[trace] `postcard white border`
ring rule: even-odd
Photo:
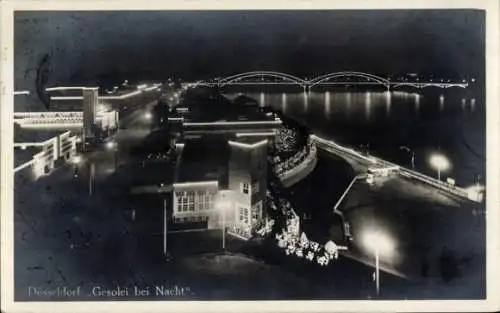
[[[0,141],[1,207],[1,298],[2,311],[9,312],[151,312],[315,312],[380,312],[397,311],[401,312],[458,311],[463,312],[499,310],[500,280],[497,265],[500,260],[500,230],[499,225],[500,197],[499,187],[500,171],[499,153],[500,145],[500,114],[498,68],[499,46],[499,0],[433,0],[398,1],[376,0],[324,1],[313,0],[309,1],[280,0],[224,1],[205,0],[201,1],[147,1],[112,0],[106,1],[38,1],[9,0],[1,2],[1,51],[0,117],[1,135]],[[187,301],[165,302],[152,301],[92,302],[13,302],[13,196],[12,192],[13,180],[13,129],[12,125],[13,105],[13,10],[181,10],[290,9],[303,10],[320,9],[436,9],[475,9],[486,10],[486,44],[487,138],[487,300],[461,301],[371,301],[367,300],[353,301],[243,301],[239,302],[227,301]]]

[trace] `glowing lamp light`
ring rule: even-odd
[[[383,233],[379,231],[370,231],[366,232],[362,238],[362,242],[365,247],[375,255],[375,276],[377,297],[380,293],[380,276],[379,274],[380,270],[379,259],[381,254],[385,258],[389,258],[393,257],[394,252],[394,241],[390,237]]]
[[[152,118],[152,114],[150,112],[146,112],[144,116],[146,118],[144,119],[150,120]]]
[[[443,171],[447,170],[450,166],[450,162],[448,160],[445,156],[438,154],[436,154],[430,157],[430,163],[437,171],[439,181],[441,178],[441,171]]]
[[[111,149],[115,148],[116,144],[115,142],[111,141],[110,141],[106,143],[106,147],[107,149]]]
[[[72,161],[74,164],[78,164],[81,163],[82,159],[82,157],[78,155],[76,156],[74,156],[72,160]]]
[[[377,231],[371,232],[366,232],[362,238],[364,246],[373,253],[381,255],[388,257],[392,256],[394,249],[394,243],[392,239],[387,235],[381,232]]]
[[[484,197],[485,186],[477,184],[466,188],[465,190],[469,199],[478,202],[482,202]]]

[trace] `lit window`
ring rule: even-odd
[[[189,211],[194,212],[195,210],[195,193],[191,191],[187,193],[187,206],[186,211]]]
[[[260,201],[252,207],[252,220],[259,220],[261,214],[262,208],[262,202]]]
[[[242,192],[245,194],[249,194],[249,189],[250,187],[248,183],[242,183]]]
[[[239,210],[239,221],[243,223],[247,224],[249,223],[248,216],[249,211],[248,208],[242,207],[240,207]]]

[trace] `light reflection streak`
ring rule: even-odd
[[[287,109],[287,95],[286,93],[282,93],[282,110],[284,113]]]
[[[371,96],[370,92],[367,92],[365,95],[365,116],[367,120],[369,120],[371,115]]]
[[[329,118],[330,112],[331,101],[330,96],[330,92],[326,92],[325,95],[325,114],[327,118]]]
[[[304,92],[303,95],[304,99],[303,101],[304,107],[304,111],[307,112],[308,110],[309,102],[309,98],[307,92]]]
[[[346,93],[346,101],[347,107],[346,114],[349,115],[351,110],[352,102],[352,97],[351,93]]]
[[[392,101],[392,95],[390,91],[386,91],[385,93],[386,105],[386,115],[389,116],[391,111]]]
[[[420,94],[416,93],[415,96],[414,100],[415,106],[415,112],[418,113],[419,113],[420,107]]]
[[[444,95],[440,95],[439,102],[439,110],[442,111],[443,111],[444,107]]]

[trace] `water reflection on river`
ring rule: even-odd
[[[388,92],[337,92],[285,93],[246,93],[264,105],[271,106],[287,115],[308,125],[314,133],[356,147],[369,144],[370,153],[408,167],[411,163],[411,154],[400,146],[407,146],[415,153],[415,167],[419,171],[432,176],[436,175],[428,161],[431,154],[438,152],[450,159],[451,168],[442,174],[443,179],[452,176],[460,186],[472,185],[475,175],[480,174],[484,183],[485,173],[485,105],[481,98],[463,91],[438,91],[428,93]],[[351,190],[351,197],[344,203],[345,215],[351,224],[354,238],[352,253],[359,259],[373,263],[373,255],[364,246],[362,237],[366,230],[374,225],[388,232],[397,246],[398,258],[391,258],[388,267],[405,275],[416,276],[428,265],[430,276],[439,278],[445,268],[443,256],[451,249],[456,260],[472,258],[476,267],[463,270],[463,276],[473,277],[458,284],[464,286],[460,292],[454,289],[443,292],[435,292],[435,297],[480,297],[484,292],[484,270],[481,265],[484,259],[484,220],[473,215],[469,207],[438,200],[440,196],[407,182],[393,181],[374,189],[361,183]],[[318,165],[311,175],[291,188],[292,202],[302,217],[309,216],[303,220],[302,229],[319,242],[338,238],[338,222],[331,212],[333,207],[355,174],[343,160],[321,153]],[[385,283],[385,292],[394,294],[403,289],[403,285]],[[415,297],[425,289],[406,291],[405,297]]]
[[[411,157],[405,150],[401,150],[399,146],[407,146],[415,152],[415,165],[418,170],[429,175],[436,175],[428,163],[429,155],[435,152],[443,153],[451,162],[452,166],[443,176],[454,178],[458,184],[465,186],[473,183],[475,174],[485,178],[485,115],[484,104],[478,96],[459,90],[440,90],[430,93],[416,93],[396,91],[388,92],[336,92],[332,91],[303,93],[290,93],[254,92],[246,94],[257,100],[263,105],[268,105],[280,110],[289,116],[304,122],[316,133],[355,147],[368,144],[372,154],[381,156],[405,166],[409,166]],[[230,98],[238,94],[228,94]]]

